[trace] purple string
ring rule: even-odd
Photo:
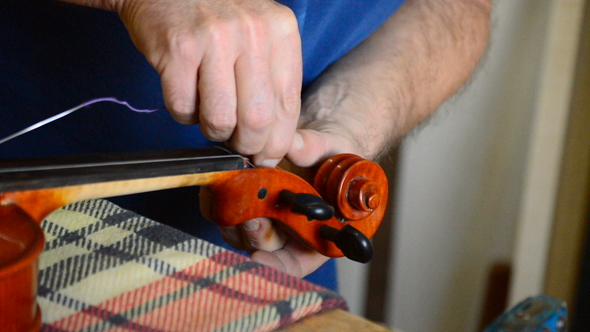
[[[122,105],[126,106],[126,107],[135,112],[142,113],[150,113],[164,109],[166,108],[164,107],[163,107],[155,109],[138,109],[130,105],[128,102],[119,100],[113,97],[102,97],[104,98],[99,98],[90,100],[82,104],[82,108],[99,102],[109,101],[107,102],[113,102]]]
[[[7,137],[0,139],[0,145],[12,139],[34,130],[59,119],[87,106],[91,105],[96,103],[105,101],[112,102],[123,105],[135,112],[142,113],[151,113],[159,110],[166,109],[163,107],[156,109],[138,109],[132,106],[126,101],[121,101],[115,98],[111,97],[104,97],[91,100],[56,115],[34,124],[26,128]]]

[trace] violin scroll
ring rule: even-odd
[[[387,180],[384,172],[378,164],[350,154],[336,156],[326,161],[316,174],[313,186],[294,174],[279,169],[257,168],[225,173],[228,176],[207,185],[212,195],[211,218],[220,225],[233,226],[258,217],[268,217],[281,222],[290,233],[308,246],[326,256],[335,257],[345,256],[356,261],[367,262],[372,257],[372,245],[370,241],[381,222],[385,212],[387,197]],[[260,196],[262,190],[266,195]]]
[[[349,220],[362,220],[378,210],[382,203],[384,205],[387,198],[387,179],[381,167],[376,163],[352,154],[340,154],[326,161],[320,168],[316,174],[314,181],[314,186],[323,198],[335,207],[340,214],[340,217]]]

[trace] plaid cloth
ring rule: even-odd
[[[91,200],[70,205],[56,211],[41,222],[46,236],[46,247],[40,259],[38,302],[43,314],[43,331],[263,331],[268,331],[285,325],[308,315],[332,308],[347,309],[344,300],[337,294],[313,284],[251,261],[246,257],[226,250],[133,213],[104,200]]]

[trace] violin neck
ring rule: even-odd
[[[208,149],[192,149],[157,151],[85,155],[0,161],[0,193],[8,192],[85,185],[96,183],[158,178],[182,175],[206,173],[244,169],[244,159],[238,155],[231,155],[220,149],[210,148]]]
[[[0,205],[17,204],[34,219],[39,222],[52,211],[62,206],[82,200],[117,196],[166,189],[187,186],[206,185],[216,181],[234,171],[244,169],[244,159],[238,155],[229,155],[220,149],[200,149],[196,150],[179,150],[115,154],[108,154],[20,160],[1,162],[0,171]]]

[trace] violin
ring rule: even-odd
[[[259,217],[267,217],[279,221],[290,234],[302,243],[328,257],[344,257],[365,263],[371,260],[373,249],[371,241],[385,214],[388,191],[386,176],[380,165],[351,154],[338,155],[325,161],[318,169],[311,184],[296,175],[278,168],[252,168],[242,156],[229,154],[219,149],[180,150],[79,156],[5,161],[0,168],[0,325],[15,331],[38,331],[41,325],[41,316],[36,301],[37,259],[44,246],[44,235],[39,225],[45,217],[58,208],[82,200],[110,197],[187,186],[207,186],[212,196],[211,217],[218,225],[231,226]]]

